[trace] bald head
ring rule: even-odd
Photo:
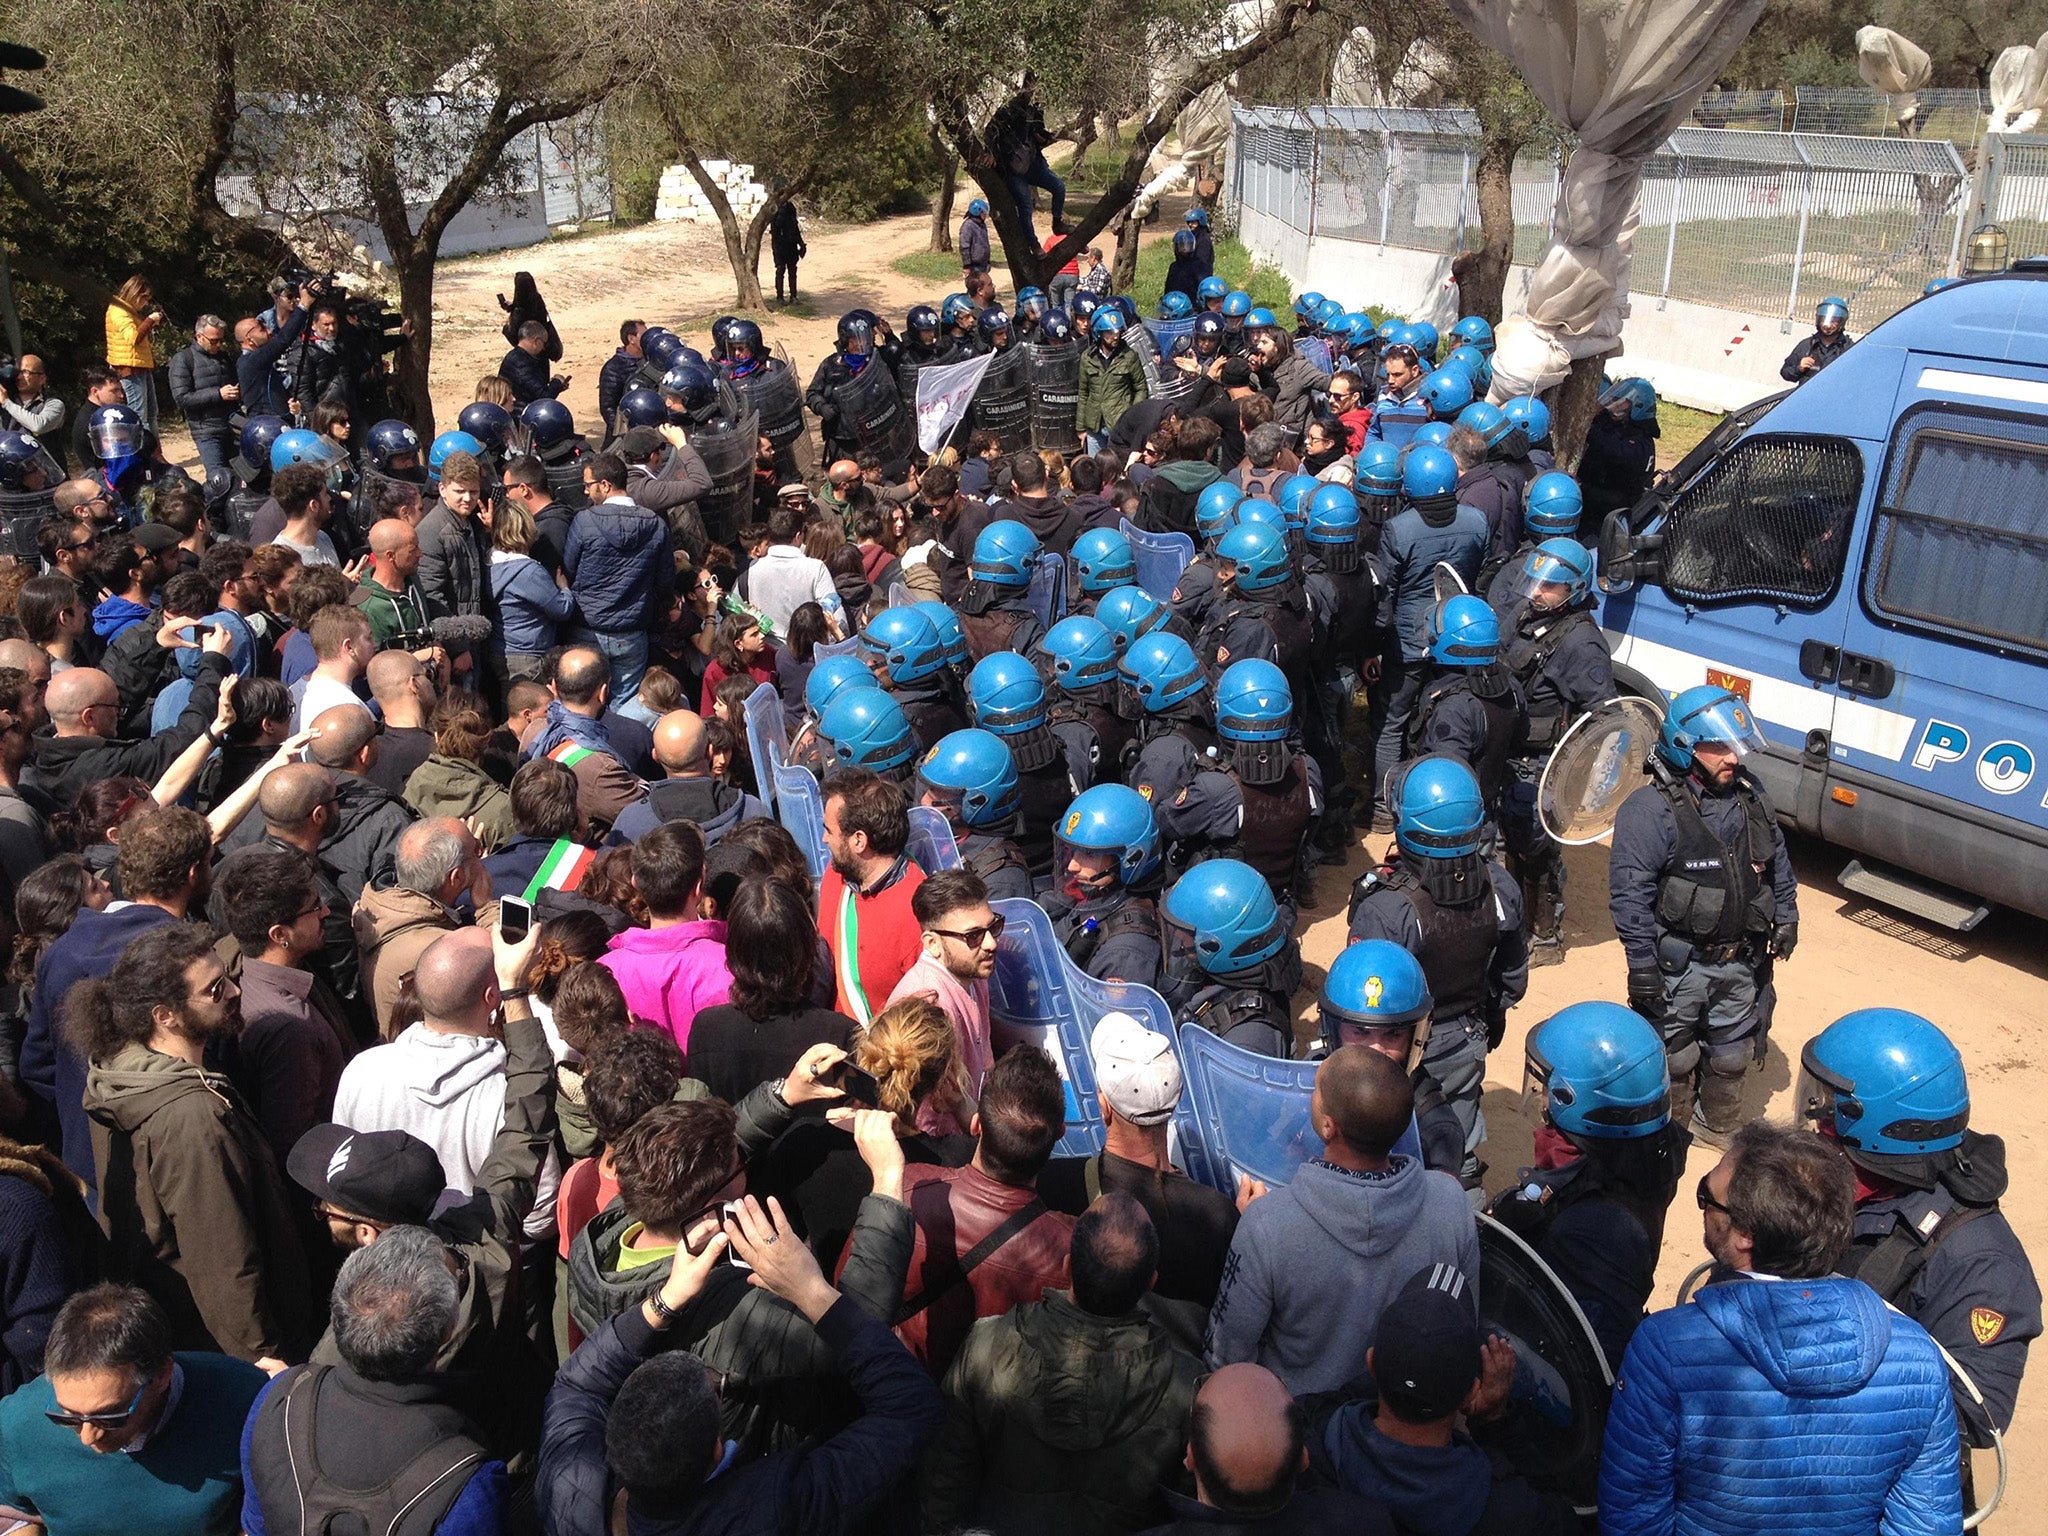
[[[118,691],[110,676],[95,668],[76,667],[57,674],[51,679],[47,694],[47,706],[58,735],[111,734],[118,723],[113,717],[118,708]]]
[[[434,942],[420,957],[415,971],[415,985],[426,1023],[448,1032],[479,1034],[489,1031],[491,1016],[499,1001],[488,934],[476,928],[458,930]]]
[[[371,658],[366,674],[371,696],[383,701],[409,693],[422,665],[409,651],[392,650],[379,652]]]
[[[1350,1044],[1330,1054],[1316,1074],[1311,1124],[1328,1146],[1340,1143],[1358,1158],[1383,1163],[1413,1116],[1413,1085],[1402,1065],[1365,1044]]]
[[[580,646],[566,649],[557,660],[554,679],[556,696],[565,707],[592,716],[602,713],[603,691],[610,674],[609,662],[595,649]]]
[[[853,460],[843,459],[833,462],[827,472],[828,482],[835,491],[842,490],[862,477],[859,467]]]
[[[1276,1512],[1291,1499],[1296,1478],[1306,1465],[1305,1416],[1278,1377],[1261,1365],[1242,1363],[1223,1366],[1206,1379],[1197,1394],[1191,1419],[1190,1452],[1201,1502],[1223,1512],[1247,1516],[1263,1516]]]
[[[258,793],[258,807],[267,825],[274,830],[292,832],[306,827],[319,807],[331,801],[335,793],[334,777],[326,768],[310,763],[291,763],[277,768],[264,778]]]
[[[397,518],[386,518],[373,523],[368,535],[368,546],[373,555],[387,556],[399,549],[417,542],[417,535],[412,524]]]
[[[59,513],[67,516],[86,504],[102,498],[106,495],[105,487],[95,479],[81,477],[63,481],[53,493],[54,506]]]
[[[681,709],[664,714],[657,723],[654,733],[653,754],[657,762],[671,775],[688,777],[703,776],[708,770],[707,754],[705,750],[706,729],[702,718],[693,711]]]
[[[376,738],[377,723],[366,709],[356,705],[339,704],[321,712],[312,723],[317,733],[309,747],[315,762],[325,767],[344,772],[360,772],[366,764],[359,761]]]
[[[46,682],[50,680],[50,659],[47,653],[31,642],[20,638],[0,639],[0,666],[20,670],[36,680]]]

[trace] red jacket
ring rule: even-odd
[[[1360,403],[1337,418],[1347,429],[1350,435],[1346,451],[1354,454],[1362,449],[1366,441],[1366,434],[1373,412],[1360,395]]]
[[[901,856],[896,865],[870,892],[850,895],[838,870],[828,867],[819,885],[818,928],[832,954],[836,986],[835,1009],[865,1026],[882,1010],[895,986],[922,954],[921,926],[911,909],[911,898],[924,879],[923,871]],[[854,944],[850,955],[846,948],[849,931]]]
[[[707,720],[713,717],[717,688],[731,675],[715,657],[707,667],[703,679],[699,714]],[[776,653],[773,646],[766,646],[748,667],[748,674],[755,683],[773,683],[776,679],[775,665]]]

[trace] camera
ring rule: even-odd
[[[389,637],[379,649],[385,651],[397,650],[411,652],[429,649],[438,643],[431,628],[400,630]]]
[[[18,362],[12,355],[0,351],[0,387],[12,388],[15,384],[18,370]]]
[[[329,289],[340,285],[340,274],[332,270],[322,273],[300,266],[287,266],[280,271],[279,279],[283,292],[295,299],[299,297],[303,289],[309,285],[319,285]]]

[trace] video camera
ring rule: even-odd
[[[317,286],[329,291],[346,286],[344,275],[334,270],[318,273],[301,266],[286,266],[278,275],[282,292],[296,300],[307,286]]]
[[[415,652],[430,649],[438,643],[431,627],[398,631],[387,638],[380,647],[380,651],[398,651]]]

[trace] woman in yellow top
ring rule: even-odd
[[[153,432],[157,424],[157,409],[154,386],[155,355],[151,336],[166,318],[155,302],[151,282],[141,274],[132,274],[115,293],[105,312],[107,363],[121,380],[127,403]]]

